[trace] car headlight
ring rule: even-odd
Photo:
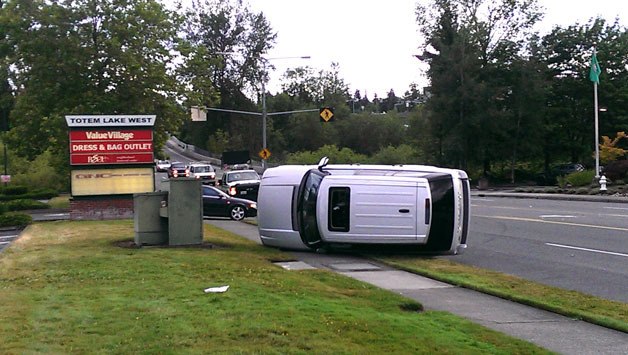
[[[257,204],[255,203],[252,203],[248,206],[250,207],[248,208],[257,209]]]

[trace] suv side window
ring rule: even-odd
[[[328,222],[328,230],[333,231],[348,232],[350,228],[350,187],[331,187],[329,190],[329,202],[328,211],[329,215]]]

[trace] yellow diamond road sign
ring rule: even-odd
[[[271,156],[271,152],[266,148],[263,148],[258,154],[260,158],[265,160],[269,158]]]
[[[333,113],[329,108],[325,108],[320,111],[320,117],[326,122],[333,118]]]

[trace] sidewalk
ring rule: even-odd
[[[460,316],[489,328],[536,344],[552,351],[565,354],[628,354],[628,334],[562,316],[552,313],[444,283],[403,271],[396,270],[368,259],[357,256],[342,254],[319,254],[311,252],[289,252],[299,261],[291,263],[281,263],[283,267],[292,270],[315,268],[330,270],[402,295],[420,302],[426,309],[446,311]],[[206,219],[205,222],[260,243],[256,226],[243,223],[234,223],[228,220]]]

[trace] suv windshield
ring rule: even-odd
[[[196,173],[200,173],[213,172],[213,168],[210,166],[193,166],[193,171]]]
[[[318,228],[316,214],[317,206],[317,202],[319,187],[323,178],[322,174],[316,170],[312,170],[306,174],[299,189],[297,212],[298,216],[299,231],[302,241],[309,247],[314,248],[321,244],[321,238]]]
[[[259,176],[256,172],[252,171],[250,172],[241,172],[229,174],[227,176],[227,182],[231,182],[243,180],[260,180]]]

